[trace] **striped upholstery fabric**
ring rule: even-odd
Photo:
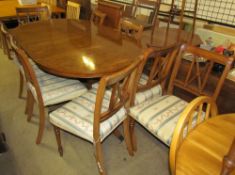
[[[169,146],[171,142],[172,136],[178,120],[181,113],[185,108],[188,103],[185,101],[175,96],[165,95],[166,96],[155,97],[150,100],[147,101],[131,108],[129,113],[133,118],[146,128],[155,136],[165,143],[165,144]]]
[[[135,105],[137,105],[154,97],[155,96],[162,96],[162,89],[160,85],[157,85],[153,87],[152,88],[145,91],[136,93],[135,100]],[[144,85],[145,85],[148,79],[148,76],[144,74],[142,74],[140,80],[139,79],[139,84]]]
[[[40,88],[42,96],[44,103],[45,106],[51,105],[70,100],[75,98],[88,91],[87,90],[86,87],[80,81],[71,79],[64,78],[56,76],[46,73],[41,70],[35,65],[33,65],[37,78]],[[31,83],[28,83],[28,86],[32,93],[36,101],[37,101],[37,97],[35,88],[34,87]]]
[[[93,137],[93,127],[94,113],[97,89],[93,88],[86,93],[71,101],[54,111],[49,115],[51,123],[63,129],[83,138],[93,143],[94,142]],[[102,122],[100,126],[100,131],[101,141],[113,131],[126,117],[126,113],[123,107],[118,112],[108,119]],[[103,100],[102,109],[102,113],[108,109],[110,96],[110,92],[106,92]]]

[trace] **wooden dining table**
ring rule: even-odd
[[[139,56],[142,52],[142,48],[138,47],[138,45],[130,40],[125,40],[119,30],[103,26],[95,26],[92,22],[85,20],[59,19],[46,20],[19,26],[16,28],[9,31],[16,41],[19,46],[44,70],[52,74],[66,77],[77,78],[98,78],[122,69],[128,66],[135,60],[139,58]]]
[[[196,34],[192,34],[192,32],[185,31],[178,28],[162,27],[158,27],[160,28],[156,28],[152,34],[151,32],[150,40],[148,44],[148,46],[152,47],[161,48],[167,47],[171,46],[175,44],[186,43],[188,43],[195,46],[198,46],[203,43],[200,37]]]
[[[221,171],[222,167],[223,158],[229,151],[231,145],[235,136],[235,113],[230,114],[226,114],[217,116],[212,118],[197,126],[185,139],[179,149],[176,159],[176,175],[219,175]],[[235,170],[230,174],[235,175]]]
[[[34,7],[41,6],[41,4],[27,5],[20,5],[18,1],[16,0],[0,0],[0,20],[6,20],[15,19],[17,17],[16,12],[16,7]],[[65,10],[62,8],[58,7],[55,5],[48,5],[50,9],[51,13],[61,15],[59,14],[65,13]]]

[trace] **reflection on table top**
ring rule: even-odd
[[[120,70],[133,62],[133,60],[137,59],[140,54],[142,49],[132,42],[127,40],[122,40],[122,35],[118,30],[102,26],[98,27],[89,21],[60,19],[53,19],[55,20],[43,21],[23,25],[9,31],[15,38],[18,43],[37,64],[43,69],[51,73],[58,75],[69,77],[91,78],[103,76],[105,74]]]
[[[30,5],[20,5],[17,0],[0,0],[0,19],[5,19],[16,18],[16,12],[15,8],[18,7],[29,7],[40,6],[40,4]],[[54,5],[50,5],[50,8],[51,12],[56,13],[64,13],[65,11],[65,10],[61,8]]]
[[[151,39],[149,45],[150,46],[158,47],[159,48],[168,47],[174,44],[179,43],[187,43],[191,42],[191,44],[196,46],[202,44],[202,40],[200,38],[197,34],[194,34],[192,38],[192,32],[189,32],[175,28],[159,27],[161,28],[156,28],[153,35],[152,34]]]
[[[219,115],[208,120],[196,127],[186,138],[183,142],[179,149],[177,156],[176,163],[176,174],[178,175],[182,174],[193,175],[219,175],[221,170],[222,166],[223,157],[228,153],[230,147],[235,136],[235,113],[233,114]],[[231,175],[235,175],[234,171]]]

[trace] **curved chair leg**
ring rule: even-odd
[[[18,97],[21,98],[23,98],[23,92],[24,80],[23,76],[21,72],[22,71],[19,71],[20,79],[20,84]]]
[[[44,106],[43,106],[39,104],[38,107],[39,105],[39,128],[37,137],[36,142],[36,144],[40,144],[42,139],[43,134],[45,126],[45,113]]]
[[[132,146],[131,141],[130,132],[130,128],[129,117],[127,117],[123,122],[124,136],[124,137],[127,147],[129,155],[133,156],[134,155]]]
[[[60,128],[54,125],[53,124],[54,131],[56,138],[58,149],[60,156],[63,156],[63,150],[61,142],[60,129]]]
[[[29,122],[30,122],[33,114],[34,104],[34,98],[31,92],[29,91],[27,91],[27,97],[26,110],[28,111],[26,111],[28,115],[27,120]]]
[[[137,145],[136,138],[134,130],[135,126],[135,120],[130,117],[130,123],[129,121],[130,125],[129,123],[130,127],[130,138],[132,146],[133,151],[136,152],[137,150]]]
[[[96,160],[98,168],[100,175],[106,175],[106,173],[104,167],[104,162],[102,149],[101,145],[100,140],[96,142],[95,145],[95,152]]]

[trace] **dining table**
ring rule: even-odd
[[[224,114],[213,117],[200,124],[186,136],[179,148],[176,159],[176,175],[219,175],[222,169],[224,156],[228,154],[230,148],[235,137],[235,112],[230,114]],[[235,171],[234,171],[229,175],[235,175]]]
[[[16,11],[16,7],[36,7],[41,6],[46,4],[39,4],[41,3],[29,5],[22,5],[16,0],[0,0],[0,20],[7,20],[16,19],[17,16]],[[50,7],[49,8],[52,14],[55,14],[60,15],[66,12],[65,11],[63,8],[51,4],[46,6]]]
[[[129,65],[139,58],[143,50],[142,48],[132,41],[124,38],[119,30],[112,28],[93,24],[93,22],[86,20],[60,19],[50,19],[52,20],[39,21],[34,23],[30,23],[25,25],[21,25],[16,28],[9,30],[9,32],[13,37],[19,47],[21,47],[36,64],[42,69],[52,74],[65,77],[74,78],[99,78],[105,75],[121,70]]]
[[[151,32],[150,41],[148,42],[148,46],[151,47],[162,48],[166,48],[176,44],[188,43],[195,46],[198,46],[203,43],[199,35],[196,34],[189,31],[186,31],[179,28],[172,28],[168,26],[163,26],[155,29]]]

